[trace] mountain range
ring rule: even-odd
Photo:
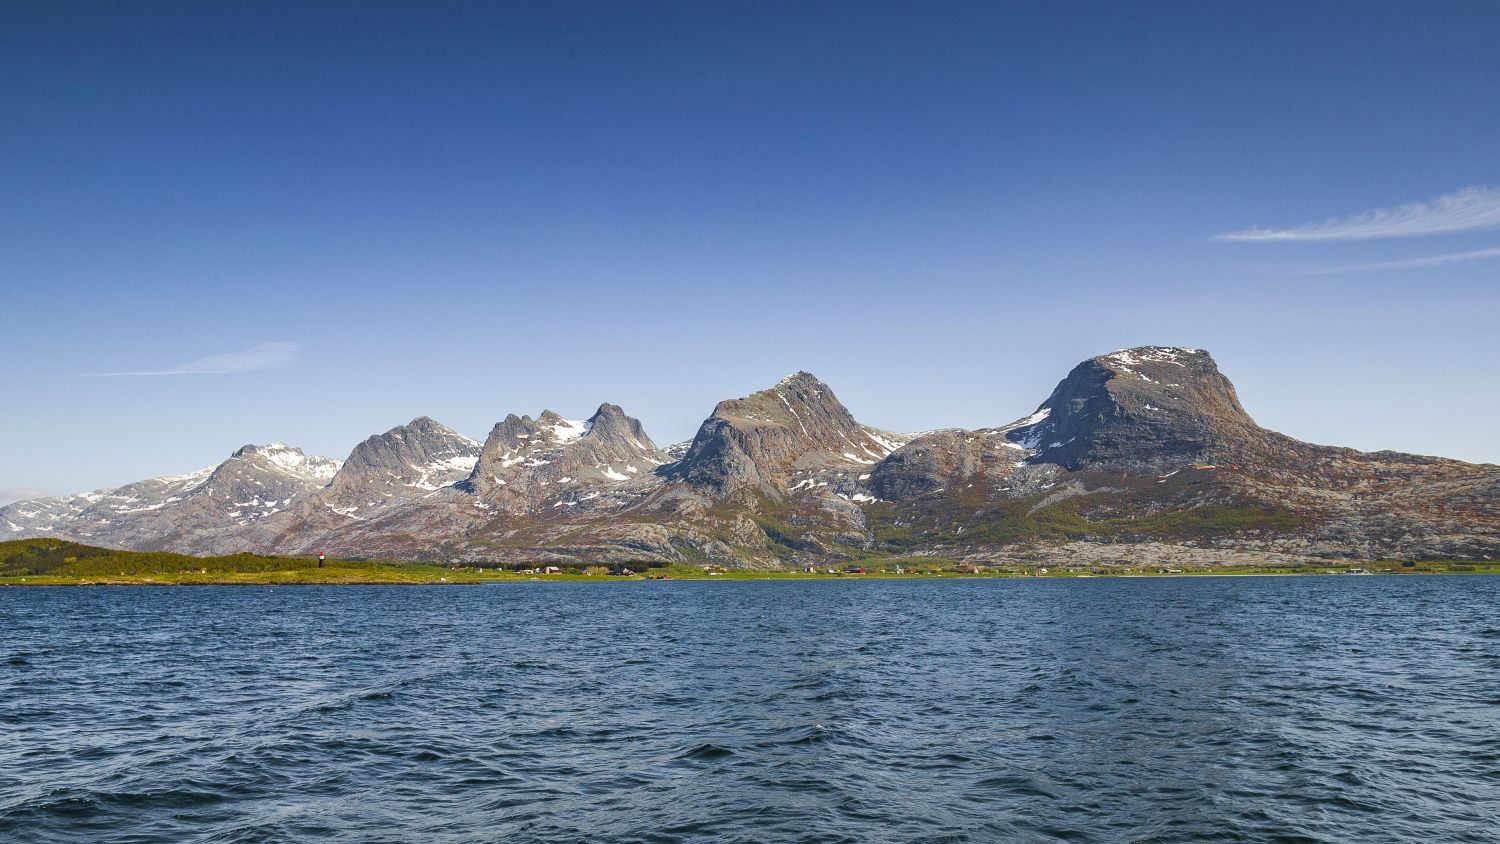
[[[902,434],[859,423],[825,383],[802,371],[767,389],[717,404],[690,442],[660,448],[622,408],[605,402],[587,420],[509,415],[480,444],[424,416],[359,443],[341,463],[279,443],[243,446],[218,466],[76,495],[18,502],[0,509],[0,538],[47,536],[124,549],[210,554],[243,552],[491,562],[710,562],[734,566],[776,568],[874,556],[931,556],[990,563],[1267,563],[1375,559],[1488,559],[1500,556],[1500,466],[1383,451],[1370,453],[1302,442],[1256,425],[1207,351],[1151,345],[1094,357],[1075,366],[1033,413],[1001,427]]]

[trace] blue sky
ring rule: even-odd
[[[478,439],[506,412],[586,415],[603,400],[622,404],[661,443],[688,438],[717,400],[748,393],[800,368],[819,374],[864,422],[898,430],[1001,424],[1029,413],[1076,361],[1124,346],[1155,343],[1209,348],[1259,423],[1310,441],[1500,462],[1495,364],[1500,274],[1500,5],[1492,3],[388,4],[146,3],[12,4],[0,33],[0,437],[0,496],[85,489],[213,464],[243,443],[279,440],[340,458],[360,439],[426,413]]]

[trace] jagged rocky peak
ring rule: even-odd
[[[421,416],[409,423],[368,438],[355,447],[344,463],[341,476],[345,478],[394,473],[402,476],[412,469],[444,462],[467,463],[463,468],[465,473],[471,469],[481,447],[478,443],[425,416]]]
[[[268,513],[284,508],[289,500],[323,487],[331,481],[340,468],[341,462],[324,457],[306,454],[300,449],[279,442],[266,445],[246,445],[235,451],[228,460],[220,464],[194,492],[215,500],[232,502],[248,518],[253,513]]]
[[[629,416],[617,405],[604,403],[586,420],[571,420],[547,409],[537,419],[510,414],[493,428],[464,487],[484,498],[499,501],[512,509],[534,509],[566,488],[594,484],[610,484],[641,479],[672,459],[656,447],[638,420]]]
[[[563,448],[579,445],[608,448],[631,454],[659,453],[638,419],[626,415],[618,405],[604,403],[586,420],[570,420],[548,409],[535,420],[528,416],[509,415],[493,428],[484,446],[485,456],[509,454],[513,456],[526,451]]]
[[[604,402],[585,423],[588,429],[588,436],[597,442],[606,442],[612,446],[622,449],[633,449],[640,452],[657,452],[656,446],[647,435],[641,423],[635,418],[627,416],[619,405]]]
[[[336,489],[380,487],[393,494],[406,487],[430,491],[466,478],[477,461],[481,447],[479,443],[426,416],[420,416],[405,425],[395,427],[382,434],[371,436],[354,448],[331,485]]]
[[[562,444],[570,443],[589,433],[591,427],[589,422],[567,419],[551,410],[544,410],[537,420],[537,430],[542,437],[553,443]]]
[[[905,438],[859,423],[825,383],[805,371],[785,377],[775,386],[738,399],[720,402],[702,426],[680,461],[667,474],[723,497],[750,490],[774,496],[785,493],[796,473],[835,470],[850,471],[875,464],[905,442]]]
[[[534,419],[528,415],[518,416],[511,413],[493,427],[482,449],[480,463],[497,457],[501,460],[535,450],[563,446],[578,440],[590,431],[590,424],[585,421],[569,420],[550,410],[544,410],[538,418]]]
[[[1072,470],[1091,468],[1152,470],[1197,461],[1210,463],[1255,447],[1264,434],[1240,405],[1233,386],[1206,351],[1179,347],[1144,346],[1097,356],[1076,366],[1031,416],[999,430],[1011,442],[1036,452],[1033,462],[1051,462]]]

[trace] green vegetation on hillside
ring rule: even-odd
[[[1008,501],[989,509],[973,510],[960,501],[948,501],[927,507],[919,520],[890,504],[867,507],[878,547],[895,552],[931,544],[997,545],[1090,539],[1120,540],[1155,539],[1203,539],[1252,531],[1287,532],[1302,526],[1302,520],[1288,511],[1268,507],[1209,504],[1197,507],[1149,512],[1124,495],[1095,494],[1072,497],[1041,507],[1042,495]],[[945,524],[951,527],[935,529],[907,524],[908,519],[918,525]]]
[[[332,560],[319,567],[315,559],[242,554],[214,557],[197,557],[165,552],[139,552],[100,548],[56,539],[41,538],[0,542],[0,582],[123,582],[204,583],[389,582],[393,583],[437,581],[454,573],[443,567]]]
[[[305,567],[309,561],[248,555],[202,558],[163,552],[132,552],[100,548],[56,539],[39,538],[0,543],[0,576],[56,575],[77,576],[178,573],[212,566],[214,571],[253,572]]]

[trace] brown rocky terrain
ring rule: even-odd
[[[495,426],[482,446],[424,417],[368,440],[340,464],[279,446],[243,449],[219,468],[77,496],[19,503],[0,509],[0,536],[58,536],[120,547],[221,553],[241,551],[497,561],[706,561],[765,568],[877,556],[921,555],[1000,563],[1075,560],[1184,564],[1394,559],[1478,559],[1500,557],[1500,468],[1439,458],[1311,445],[1259,427],[1240,404],[1232,385],[1204,350],[1142,346],[1092,358],[1074,368],[1034,413],[1002,427],[899,435],[860,423],[825,384],[806,372],[715,408],[690,443],[658,449],[637,420],[606,402],[588,420],[510,415]]]

